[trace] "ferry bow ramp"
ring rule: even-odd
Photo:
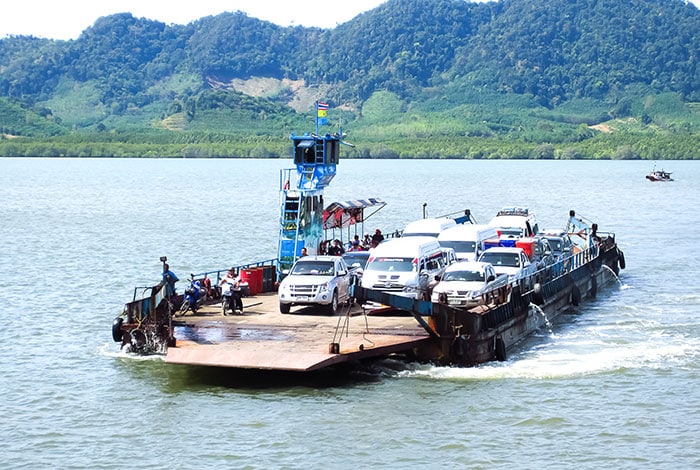
[[[177,339],[175,347],[169,347],[165,359],[166,363],[245,369],[309,372],[340,364],[382,357],[392,354],[407,353],[430,340],[428,333],[411,318],[384,317],[372,317],[368,322],[357,305],[350,308],[347,314],[339,317],[316,312],[310,307],[295,314],[285,315],[275,311],[276,299],[274,295],[261,295],[246,300],[258,304],[244,309],[245,315],[221,316],[220,309],[205,307],[196,314],[183,317],[174,322]]]

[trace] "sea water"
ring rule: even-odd
[[[518,346],[504,363],[490,363],[474,368],[450,368],[385,360],[352,370],[311,375],[259,374],[164,364],[160,357],[141,358],[124,355],[111,339],[111,323],[134,293],[134,288],[159,282],[162,255],[179,276],[275,257],[278,230],[279,170],[290,166],[289,160],[91,159],[0,159],[2,178],[0,228],[0,301],[3,323],[0,333],[0,443],[0,460],[5,468],[473,468],[697,468],[700,464],[700,300],[697,222],[700,170],[698,162],[664,162],[664,170],[673,172],[675,182],[653,183],[644,179],[650,162],[612,161],[341,160],[337,175],[325,193],[325,202],[380,196],[388,205],[366,222],[365,231],[399,229],[412,220],[470,209],[478,222],[486,222],[503,206],[525,206],[536,212],[542,228],[562,228],[571,209],[615,234],[628,266],[615,282]]]

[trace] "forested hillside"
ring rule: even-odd
[[[329,132],[348,127],[363,143],[354,157],[530,158],[700,158],[700,10],[681,0],[552,0],[543,3],[525,0],[473,3],[458,0],[391,0],[333,29],[277,26],[236,12],[206,17],[184,26],[136,18],[127,13],[100,18],[75,41],[54,41],[29,37],[9,37],[0,40],[0,155],[82,155],[86,154],[123,155],[275,156],[287,153],[287,133],[313,130],[312,104],[320,98],[331,103]]]

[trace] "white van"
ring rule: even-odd
[[[438,235],[437,240],[443,248],[453,248],[459,261],[475,261],[485,249],[484,244],[485,240],[499,237],[497,229],[485,224],[460,224],[445,230]]]
[[[362,286],[371,289],[389,291],[416,298],[428,293],[429,287],[435,283],[435,276],[443,273],[447,265],[443,250],[435,237],[409,237],[393,238],[383,242],[373,250],[363,273]]]
[[[457,225],[455,220],[447,217],[441,217],[437,218],[430,218],[420,219],[407,224],[402,233],[402,237],[427,236],[432,237],[436,237],[443,231],[449,228]]]

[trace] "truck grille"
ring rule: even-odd
[[[295,296],[314,296],[318,293],[320,285],[291,285],[290,288],[290,293]]]

